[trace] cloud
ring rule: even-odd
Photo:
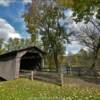
[[[21,38],[21,36],[15,31],[14,27],[9,24],[5,19],[0,18],[0,38],[4,38],[2,39],[8,40],[10,38]]]
[[[24,4],[32,3],[32,0],[22,0]]]
[[[79,52],[81,50],[79,49],[86,48],[78,43],[80,42],[74,41],[72,41],[70,45],[69,43],[67,46],[66,54],[68,55],[70,53],[75,54]]]
[[[0,5],[4,6],[8,6],[12,3],[17,1],[18,2],[22,1],[25,5],[26,4],[32,3],[32,0],[0,0]]]
[[[13,2],[15,2],[15,0],[0,0],[0,5],[4,6],[8,6]]]

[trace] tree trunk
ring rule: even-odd
[[[88,73],[89,73],[94,76],[98,75],[97,74],[96,70],[94,69],[96,65],[97,57],[98,59],[98,54],[99,50],[97,50],[95,51],[93,57],[94,55],[93,60],[93,62],[91,67],[90,68]]]
[[[97,55],[94,55],[93,62],[91,68],[91,70],[95,68],[97,57]]]
[[[98,50],[94,52],[93,62],[91,68],[90,67],[91,70],[95,68],[96,64],[96,63],[98,56],[99,48]]]
[[[98,58],[99,46],[98,49],[97,47],[95,51],[94,49],[93,56],[93,62],[91,66],[87,71],[87,74],[96,76],[97,74],[96,69],[95,71],[96,63],[96,62]]]
[[[97,52],[94,56],[93,63],[90,69],[91,76],[92,75],[96,77],[97,73],[95,69],[96,65],[96,60],[97,62],[98,55],[96,54],[98,54]]]
[[[54,61],[56,68],[57,73],[58,71],[59,64],[58,61],[58,57],[57,53],[54,53]]]

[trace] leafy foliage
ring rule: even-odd
[[[3,54],[5,52],[5,48],[3,47],[4,41],[3,39],[0,39],[0,54]]]
[[[57,0],[59,4],[63,5],[68,8],[71,8],[73,12],[73,16],[78,16],[76,17],[75,18],[76,23],[77,22],[81,21],[80,22],[84,19],[86,22],[90,20],[92,18],[90,17],[96,14],[96,16],[99,20],[100,18],[100,0],[69,0],[71,1],[67,0]]]
[[[32,45],[32,43],[30,39],[17,39],[19,38],[12,39],[10,38],[7,43],[4,44],[6,51],[7,52],[15,50],[18,50]]]
[[[40,0],[43,5],[39,3],[38,3],[36,8],[34,8],[34,1],[33,3],[30,8],[31,8],[31,10],[29,9],[28,13],[25,14],[25,20],[27,23],[27,25],[30,31],[32,32],[33,29],[34,32],[34,28],[36,30],[38,29],[39,32],[38,32],[41,38],[43,45],[44,50],[46,50],[46,52],[47,52],[49,56],[47,57],[52,57],[56,66],[57,68],[58,66],[58,56],[62,54],[64,54],[65,49],[64,44],[68,42],[69,42],[69,41],[68,37],[69,39],[70,34],[67,34],[64,28],[64,27],[61,26],[59,22],[60,18],[64,18],[64,16],[63,9],[59,7],[61,6],[55,5],[55,2],[49,2],[49,4],[46,2],[44,3]],[[35,11],[35,15],[33,15],[34,11],[34,9],[38,8],[36,9],[38,9],[36,13]],[[30,34],[32,35],[30,36],[33,36],[33,33]],[[36,33],[34,33],[35,34],[37,35],[37,31]],[[34,17],[37,16],[39,17]],[[31,27],[33,28],[30,28]]]

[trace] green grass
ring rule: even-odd
[[[100,87],[95,85],[90,86],[88,85],[84,85],[84,86],[79,85],[72,83],[74,84],[67,84],[67,83],[62,87],[59,86],[54,84],[44,82],[40,81],[35,81],[37,80],[32,81],[27,79],[22,78],[24,79],[19,79],[11,81],[1,82],[0,83],[0,100],[100,100]]]

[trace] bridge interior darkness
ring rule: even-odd
[[[42,60],[40,55],[37,53],[28,52],[22,56],[20,62],[20,70],[41,70],[41,60]]]

